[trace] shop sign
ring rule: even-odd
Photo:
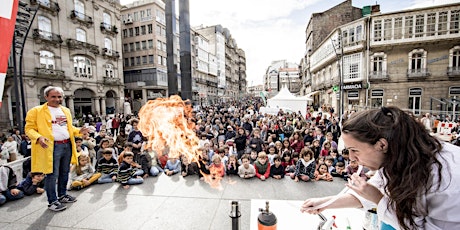
[[[372,90],[371,93],[371,97],[383,97],[384,93],[383,89],[374,89],[376,90]]]
[[[351,84],[343,85],[342,88],[344,90],[361,89],[364,87],[362,87],[362,83],[354,83],[356,84]]]

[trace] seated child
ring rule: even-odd
[[[0,178],[3,178],[0,181],[0,206],[7,202],[7,201],[11,201],[20,199],[24,197],[24,193],[21,190],[17,189],[17,179],[13,169],[8,166],[3,165],[1,166],[0,167]],[[6,180],[3,179],[4,177]]]
[[[103,183],[111,183],[116,180],[116,178],[118,170],[118,164],[114,157],[113,159],[112,149],[108,148],[104,149],[103,148],[102,156],[98,161],[96,171],[99,173],[101,173],[101,177],[98,179],[98,183],[102,184]]]
[[[22,191],[23,191],[25,195],[31,195],[36,193],[41,194],[46,191],[42,188],[44,188],[44,180],[45,176],[44,173],[40,172],[30,172],[24,180],[19,184],[17,188]]]
[[[247,154],[243,154],[241,158],[242,164],[242,165],[238,167],[238,174],[241,178],[245,178],[246,179],[254,177],[256,174],[254,166],[251,164],[250,163],[250,156]]]
[[[315,162],[313,158],[313,151],[309,148],[303,148],[300,154],[300,158],[297,162],[295,171],[291,176],[292,179],[297,182],[301,180],[306,182],[315,179],[314,174],[316,166]]]
[[[156,176],[160,174],[159,173],[164,171],[159,161],[157,152],[150,147],[146,148],[148,149],[144,149],[143,154],[148,154],[149,156],[142,156],[141,154],[141,163],[145,161],[144,160],[147,160],[150,167],[150,171],[146,171],[152,176]],[[144,168],[144,173],[146,172]],[[150,157],[150,162],[149,160]]]
[[[123,150],[119,155],[117,161],[118,159],[118,164],[121,164],[123,161],[124,157],[124,153],[127,152],[132,152],[132,144],[131,142],[127,142],[124,144],[124,148]]]
[[[133,161],[134,154],[131,152],[124,151],[123,158],[123,160],[118,170],[117,177],[117,181],[121,183],[124,189],[128,189],[131,185],[138,184],[142,184],[144,180],[143,179],[143,178],[136,174],[136,171],[131,165]]]
[[[293,173],[295,170],[295,166],[294,162],[291,158],[291,152],[289,151],[285,151],[282,156],[281,160],[281,164],[285,170],[285,174]]]
[[[271,164],[269,165],[273,165],[274,163],[274,159],[277,154],[275,145],[274,144],[268,147],[268,155],[267,155],[269,163]]]
[[[332,170],[331,175],[334,177],[340,177],[345,179],[346,180],[348,178],[347,173],[345,169],[345,165],[344,162],[337,162],[337,163],[334,169]]]
[[[274,159],[274,163],[270,168],[270,177],[272,177],[276,179],[280,179],[284,178],[285,172],[284,168],[281,164],[281,159],[276,153]]]
[[[332,156],[327,156],[326,158],[325,156],[324,164],[326,164],[329,173],[334,169],[333,162],[334,160]]]
[[[255,150],[251,150],[250,155],[250,164],[254,164],[257,160],[258,159],[258,155],[256,151]]]
[[[196,162],[190,162],[185,154],[184,153],[181,157],[181,174],[184,178],[185,177],[189,175],[194,175],[198,173],[198,166]]]
[[[209,156],[206,150],[202,148],[200,148],[201,154],[198,161],[199,171],[198,175],[200,179],[200,180],[204,180],[204,175],[208,175],[210,174],[209,167]]]
[[[271,166],[268,160],[266,153],[262,151],[263,152],[260,152],[257,159],[259,159],[254,163],[254,167],[256,172],[256,176],[263,181],[267,179],[269,177],[270,173],[270,168]]]
[[[224,164],[222,164],[222,160],[219,154],[216,154],[212,156],[212,164],[210,165],[209,170],[213,179],[217,178],[221,178],[225,175],[225,171]]]
[[[356,160],[350,160],[349,166],[346,169],[347,174],[348,178],[350,178],[352,174],[357,173],[359,166]],[[365,173],[365,170],[361,170],[361,172],[359,176],[367,180],[367,177]]]
[[[227,165],[226,166],[226,174],[229,175],[238,175],[238,169],[239,165],[237,159],[237,155],[230,155],[228,161]]]
[[[101,177],[101,173],[95,173],[95,171],[91,164],[89,155],[81,155],[79,156],[78,157],[78,165],[74,165],[71,170],[70,175],[71,184],[70,189],[71,190],[76,189],[74,190],[79,190],[90,185],[91,184],[95,182]]]
[[[324,163],[320,165],[319,165],[317,170],[315,172],[315,179],[316,181],[321,180],[329,181],[333,181],[333,178],[328,171],[328,166]]]
[[[173,157],[169,157],[169,158],[165,166],[164,171],[166,175],[170,176],[175,174],[181,171],[181,163],[178,159]]]

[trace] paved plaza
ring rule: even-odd
[[[131,229],[173,229],[178,230],[187,229],[232,229],[232,221],[229,216],[231,209],[230,202],[236,200],[240,202],[241,213],[240,224],[242,230],[254,229],[257,219],[257,214],[253,211],[263,207],[252,207],[255,203],[264,204],[259,200],[271,200],[279,205],[284,204],[291,206],[290,211],[298,215],[299,204],[306,198],[333,195],[341,191],[344,186],[345,181],[337,178],[332,182],[321,181],[315,182],[295,182],[289,178],[277,180],[271,178],[266,181],[261,181],[256,178],[245,180],[235,177],[225,177],[222,182],[222,190],[214,189],[194,176],[183,178],[179,175],[169,177],[161,173],[158,177],[148,177],[143,184],[133,186],[125,191],[119,183],[107,184],[97,184],[80,191],[70,191],[69,194],[77,197],[78,201],[72,204],[67,204],[67,210],[57,213],[47,210],[46,195],[35,195],[12,202],[8,202],[0,208],[0,229],[12,230],[17,229]],[[276,210],[272,210],[277,216],[280,223],[290,218],[287,214],[288,210]],[[316,221],[310,226],[304,226],[303,229],[316,229]],[[293,227],[302,225],[291,220]],[[311,218],[316,216],[306,214],[301,214]]]

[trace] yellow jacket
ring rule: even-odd
[[[48,103],[35,107],[28,111],[26,118],[25,132],[31,141],[31,172],[42,172],[46,174],[49,174],[53,172],[53,163],[54,137],[52,131],[52,117],[49,109],[48,108]],[[77,164],[77,153],[74,136],[79,135],[80,129],[73,126],[72,121],[72,117],[69,109],[65,107],[60,106],[66,117],[68,130],[70,135],[70,139],[72,146],[72,151],[71,164]],[[42,136],[50,140],[47,148],[43,148],[38,142],[38,138]]]

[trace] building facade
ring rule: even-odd
[[[302,87],[299,72],[299,65],[294,63],[288,62],[285,60],[279,60],[277,61],[272,61],[271,65],[268,67],[264,76],[264,87],[268,94],[269,98],[274,96],[280,91],[282,87],[287,87],[291,93],[295,94],[299,94]]]
[[[380,14],[372,14],[346,24],[339,26],[324,39],[317,49],[310,53],[304,58],[309,60],[304,76],[309,76],[311,91],[317,105],[329,104],[337,111],[354,110],[394,105],[399,107],[418,116],[428,112],[448,116],[453,116],[453,112],[458,110],[457,98],[460,94],[460,3],[441,6],[416,9]]]
[[[46,0],[29,0],[27,5],[39,8],[35,19],[31,24],[31,30],[26,40],[23,52],[23,82],[20,82],[25,94],[24,103],[27,110],[45,102],[43,90],[50,85],[63,87],[65,94],[64,105],[69,107],[74,116],[78,118],[85,114],[104,115],[122,112],[122,103],[124,99],[121,55],[120,12],[121,6],[119,1],[107,0],[89,1],[77,0],[61,2]],[[14,79],[11,71],[7,76],[0,121],[3,127],[13,127],[16,123],[15,113],[17,108],[14,93]]]

